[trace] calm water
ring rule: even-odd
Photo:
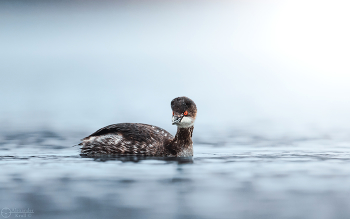
[[[1,172],[0,185],[0,208],[30,209],[34,211],[32,218],[177,218],[315,218],[350,218],[350,153],[349,144],[345,141],[325,136],[309,138],[266,137],[241,133],[218,139],[198,136],[194,145],[195,153],[193,159],[171,159],[132,157],[98,157],[94,158],[80,157],[78,147],[72,147],[84,134],[68,134],[46,131],[40,132],[9,134],[0,135],[0,168]],[[11,213],[10,218],[15,217],[15,213]]]

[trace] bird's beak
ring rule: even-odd
[[[174,125],[180,123],[183,117],[181,116],[172,116],[172,125]]]

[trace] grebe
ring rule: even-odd
[[[81,153],[85,155],[117,154],[122,155],[143,155],[150,156],[173,157],[186,157],[193,156],[193,148],[192,135],[194,127],[194,122],[196,118],[197,110],[195,103],[190,99],[186,97],[177,97],[171,101],[171,106],[173,113],[172,120],[172,124],[177,126],[177,133],[174,137],[164,129],[150,125],[138,123],[122,123],[110,125],[100,129],[87,137],[85,137],[79,145],[82,145],[81,149]]]

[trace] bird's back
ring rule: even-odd
[[[164,156],[166,152],[164,146],[174,138],[170,133],[163,129],[156,126],[138,123],[120,123],[107,126],[98,130],[82,140],[81,144],[82,146],[81,150],[82,154],[92,155],[101,154],[130,154],[137,155],[160,156]]]

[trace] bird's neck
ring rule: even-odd
[[[185,145],[189,145],[188,144],[192,145],[192,135],[194,127],[192,126],[187,128],[182,128],[178,127],[177,130],[177,132],[175,136],[174,140],[183,143],[185,143]]]
[[[171,145],[169,148],[170,153],[171,155],[180,156],[192,156],[193,154],[193,148],[192,135],[194,127],[192,125],[191,127],[183,128],[178,127],[177,130],[177,132],[174,138],[171,143]]]

